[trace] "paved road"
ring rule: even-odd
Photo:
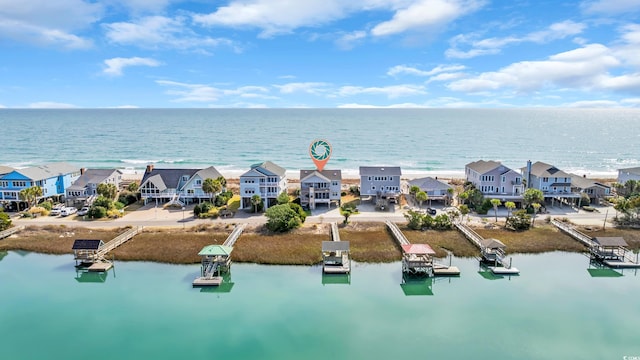
[[[247,213],[241,210],[232,218],[204,219],[198,219],[193,216],[192,205],[184,210],[169,210],[148,205],[130,213],[119,219],[109,220],[83,221],[81,217],[75,215],[68,217],[53,216],[31,219],[13,218],[13,224],[18,225],[56,225],[92,227],[114,227],[137,226],[172,227],[189,227],[201,224],[245,222],[254,225],[264,224],[267,218],[263,215]],[[567,206],[547,208],[548,214],[539,214],[536,221],[541,221],[548,216],[556,218],[567,218],[577,224],[583,225],[602,226],[607,218],[607,226],[611,226],[610,221],[615,217],[616,211],[611,207],[601,207],[595,212],[577,211]],[[386,211],[375,211],[371,205],[359,205],[360,214],[351,216],[350,221],[361,222],[370,222],[390,220],[397,222],[406,221],[403,215],[404,210],[397,208]],[[339,222],[344,220],[337,208],[314,210],[311,216],[307,217],[306,223],[316,223]],[[491,209],[486,216],[471,216],[471,221],[475,222],[494,221],[494,213]],[[498,218],[507,216],[506,210],[502,209],[498,211]],[[441,214],[442,206],[434,206]]]

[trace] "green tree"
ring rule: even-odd
[[[289,204],[284,204],[280,205],[276,205],[269,208],[265,213],[267,220],[266,226],[270,231],[277,232],[285,232],[299,227],[302,223],[299,214],[290,207]]]
[[[515,203],[511,201],[508,201],[504,204],[507,209],[508,213],[507,215],[507,219],[511,216],[511,212],[516,208],[516,204]]]
[[[117,187],[113,184],[109,183],[110,184],[104,183],[99,183],[97,187],[96,192],[100,195],[105,197],[111,200],[115,199],[116,196],[118,191]]]
[[[19,194],[19,199],[27,202],[29,207],[36,206],[38,198],[43,196],[43,191],[41,187],[37,186],[34,186],[20,190]]]
[[[262,200],[259,194],[256,194],[252,196],[250,200],[252,205],[254,206],[254,212],[258,213],[258,206],[261,205],[262,201]]]
[[[227,180],[222,176],[220,176],[215,180],[220,184],[222,189],[226,189],[227,184]]]
[[[468,206],[463,204],[464,205],[460,205],[458,208],[461,215],[462,219],[464,219],[464,216],[468,215],[470,211],[469,207]]]
[[[411,210],[406,211],[404,214],[405,219],[407,219],[407,225],[410,229],[417,230],[421,229],[423,225],[423,221],[424,215],[419,212]]]
[[[212,204],[214,201],[214,195],[222,190],[223,187],[219,180],[210,178],[207,178],[203,181],[202,186],[202,191],[210,195],[210,200]]]
[[[139,186],[138,182],[132,182],[127,186],[127,190],[131,192],[137,192],[139,188]]]
[[[345,225],[348,224],[349,217],[353,214],[355,213],[355,208],[346,204],[340,207],[340,213],[344,218],[344,223]]]
[[[529,229],[531,222],[531,215],[527,214],[526,210],[518,210],[513,212],[513,216],[512,216],[507,219],[505,227],[510,230],[517,231],[521,231]]]
[[[420,192],[420,188],[418,186],[414,185],[411,185],[409,189],[409,194],[414,197],[415,197],[418,192]]]
[[[449,206],[451,206],[453,201],[454,189],[452,188],[448,188],[447,191],[447,202]]]
[[[428,197],[427,193],[423,191],[420,191],[415,194],[416,201],[417,200],[419,203],[421,209],[422,207],[422,203],[428,199]]]
[[[526,190],[525,191],[523,195],[523,202],[525,206],[524,207],[526,208],[530,206],[532,206],[533,203],[537,203],[541,204],[544,200],[544,195],[542,191],[538,189],[530,188]]]
[[[12,223],[10,216],[3,211],[0,211],[0,231],[3,231],[11,227]]]
[[[287,204],[290,202],[290,198],[286,191],[284,191],[278,195],[277,199],[277,203],[281,205],[282,204]]]
[[[501,201],[498,199],[491,199],[490,202],[494,210],[495,220],[496,223],[497,221],[497,210],[500,205],[502,205]]]
[[[458,194],[458,196],[460,204],[465,204],[466,201],[469,197],[469,193],[466,191],[463,192]]]

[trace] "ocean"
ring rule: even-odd
[[[333,150],[326,168],[342,170],[345,177],[357,177],[359,166],[401,166],[404,174],[422,175],[455,174],[463,175],[465,164],[481,159],[499,161],[513,169],[524,167],[527,160],[550,163],[565,171],[593,177],[615,177],[619,168],[640,166],[640,109],[197,109],[0,109],[0,123],[2,127],[2,148],[0,164],[15,167],[23,167],[61,161],[85,168],[121,168],[127,171],[143,170],[151,162],[157,167],[204,167],[213,165],[226,177],[237,177],[255,163],[269,160],[285,168],[295,177],[299,169],[315,167],[308,154],[309,143],[318,138],[329,140]]]

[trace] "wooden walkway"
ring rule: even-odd
[[[336,241],[338,242],[340,241],[340,237],[337,223],[333,222],[331,224],[331,235],[332,241]]]
[[[228,237],[223,244],[225,246],[233,247],[235,243],[241,235],[247,224],[243,223],[244,224],[237,225],[232,232]]]
[[[460,270],[455,266],[450,266],[434,263],[430,256],[426,263],[431,269],[427,272],[434,276],[438,275],[445,276],[455,276],[460,275]],[[400,245],[401,247],[405,246],[411,246],[410,242],[402,232],[397,225],[389,220],[386,220],[385,223],[391,232],[393,236]],[[404,260],[410,261],[410,259],[406,259]],[[429,248],[429,251],[434,251]]]
[[[0,239],[3,239],[10,236],[15,233],[20,231],[24,229],[24,226],[17,226],[19,227],[14,227],[0,232]]]
[[[142,231],[143,227],[136,227],[132,228],[121,234],[107,243],[102,247],[99,250],[96,254],[96,260],[104,259],[105,255],[119,246],[131,239],[140,232]]]
[[[323,241],[322,244],[323,272],[326,274],[350,274],[351,265],[350,254],[350,241],[341,241],[340,238],[339,231],[337,223],[333,222],[332,221],[330,229],[331,241]]]
[[[494,266],[488,266],[489,270],[495,274],[518,274],[519,270],[516,268],[511,266],[511,261],[507,264],[505,260],[504,245],[500,242],[493,239],[486,240],[471,228],[459,222],[454,222],[454,225],[469,241],[480,249],[482,256],[482,260],[498,261]],[[496,245],[493,245],[484,246],[489,243],[498,243],[501,248],[491,247]],[[499,264],[502,266],[497,266]]]
[[[585,245],[590,248],[596,246],[596,244],[591,237],[579,231],[569,224],[552,219],[550,222],[560,230],[565,233],[584,244]]]
[[[482,245],[483,239],[484,241],[483,237],[476,233],[474,230],[467,226],[463,224],[458,222],[454,222],[454,226],[461,232],[465,235],[465,237],[475,245],[481,250],[485,249],[483,248],[485,247]]]

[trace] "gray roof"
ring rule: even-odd
[[[202,169],[184,169],[180,168],[162,169],[152,169],[150,172],[146,170],[141,182],[141,186],[148,181],[152,182],[161,192],[168,188],[177,189],[181,179],[181,177],[186,175],[190,179],[197,174],[203,179],[210,178],[215,179],[221,176],[223,176],[212,166]]]
[[[121,171],[116,169],[87,169],[71,186],[66,189],[68,190],[83,189],[89,184],[99,184],[106,180],[115,173],[121,173]]]
[[[334,170],[326,169],[321,171],[315,170],[300,170],[300,181],[302,181],[307,178],[314,175],[320,175],[320,176],[332,181],[335,180],[340,180],[342,179],[341,174],[341,170]]]
[[[471,163],[469,163],[465,166],[479,173],[480,174],[484,174],[495,169],[496,168],[503,165],[499,162],[493,161],[491,160],[487,161],[483,160],[479,160]]]
[[[11,167],[7,166],[0,165],[0,175],[2,175],[10,173],[14,171],[15,169]]]
[[[448,184],[436,179],[429,177],[425,177],[423,178],[413,179],[408,182],[410,186],[418,186],[421,190],[425,191],[440,190],[446,190],[453,187]]]
[[[531,165],[531,174],[532,174],[538,177],[570,177],[570,174],[560,170],[554,166],[539,161]],[[526,172],[526,167],[524,169]]]
[[[359,172],[360,176],[384,175],[401,176],[401,168],[392,166],[359,166]]]
[[[627,247],[628,245],[625,240],[621,237],[594,237],[592,240],[596,242],[598,244],[605,247],[616,247],[618,246]]]
[[[587,189],[589,188],[598,186],[604,188],[610,188],[610,186],[605,185],[594,180],[577,175],[573,174],[571,174],[571,184],[575,187],[582,189]]]
[[[194,175],[196,175],[200,176],[203,180],[208,178],[215,179],[213,180],[223,176],[212,166],[205,168],[197,171]]]
[[[73,173],[75,172],[79,172],[78,168],[72,165],[65,162],[60,162],[56,163],[53,163],[16,170],[19,173],[23,175],[32,180],[42,180],[51,178],[56,177],[60,175]]]
[[[323,241],[322,244],[322,252],[339,251],[349,251],[350,246],[350,242],[348,241]]]
[[[266,162],[251,165],[251,170],[240,176],[248,176],[252,171],[256,171],[264,175],[269,176],[275,176],[284,177],[286,174],[286,169],[283,168],[270,161],[264,161]]]

